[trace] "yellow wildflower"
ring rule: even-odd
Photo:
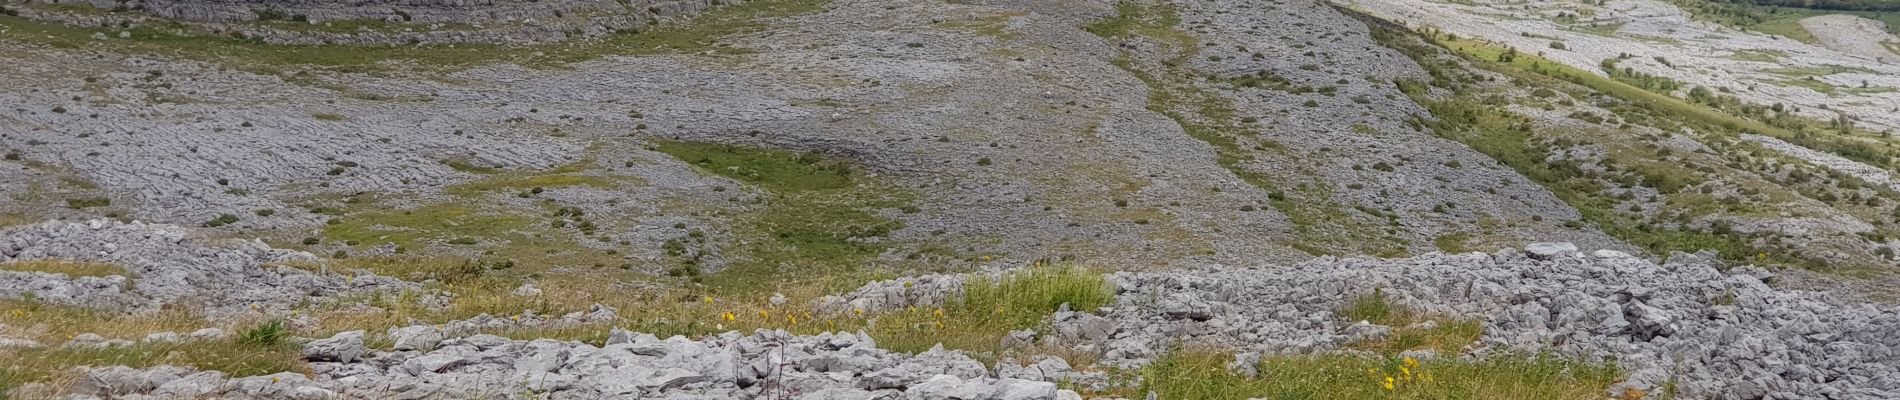
[[[1384,378],[1383,386],[1384,389],[1389,391],[1395,389],[1395,382],[1394,378],[1388,376]]]
[[[861,316],[866,312],[861,308],[855,308],[854,311],[856,315]]]
[[[939,318],[944,318],[945,314],[944,310],[941,308],[937,308],[935,311],[935,316]]]
[[[1419,364],[1417,360],[1412,357],[1408,356],[1403,358],[1403,362],[1407,367],[1416,368]]]
[[[758,313],[761,319],[765,319],[769,318],[769,312],[765,310],[759,310]]]
[[[713,297],[709,296],[704,296],[703,299],[704,303],[711,305],[714,301]]]

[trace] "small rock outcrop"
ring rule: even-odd
[[[304,345],[301,350],[302,358],[312,361],[323,361],[348,363],[357,359],[365,350],[364,339],[364,331],[349,331],[336,334],[330,338],[312,341]]]

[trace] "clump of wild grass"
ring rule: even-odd
[[[241,345],[254,346],[274,346],[282,343],[288,332],[282,320],[272,320],[244,331],[237,337],[236,342]]]
[[[1381,289],[1376,288],[1371,293],[1354,297],[1336,313],[1348,322],[1366,321],[1372,323],[1394,327],[1393,333],[1379,339],[1365,341],[1349,344],[1354,348],[1389,355],[1393,355],[1407,350],[1426,349],[1442,352],[1457,352],[1483,335],[1483,321],[1472,319],[1439,317],[1422,314],[1388,299]],[[1414,327],[1414,324],[1427,321],[1434,322],[1428,326]]]
[[[1065,303],[1075,310],[1091,310],[1110,304],[1114,299],[1114,294],[1104,279],[1098,274],[1072,267],[1039,267],[1003,275],[997,280],[973,279],[966,284],[964,296],[946,307],[954,311],[976,313],[987,312],[998,321],[1019,329],[1032,326]]]
[[[1372,293],[1352,298],[1338,314],[1350,321],[1367,321],[1375,324],[1388,325],[1396,325],[1409,321],[1412,317],[1412,311],[1387,299],[1383,292],[1382,288],[1376,288]]]
[[[929,312],[914,310],[887,313],[879,317],[877,329],[871,333],[887,348],[898,351],[922,351],[941,342],[948,348],[987,352],[999,350],[1001,337],[1011,331],[1038,327],[1046,316],[1065,304],[1075,310],[1091,310],[1110,304],[1114,299],[1114,293],[1100,274],[1074,267],[1035,267],[1003,275],[996,280],[976,278],[967,282],[963,296]]]

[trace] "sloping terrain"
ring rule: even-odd
[[[206,54],[221,61],[168,60],[12,44],[9,67],[27,78],[8,81],[7,147],[38,184],[18,195],[18,210],[41,216],[91,214],[206,227],[220,235],[261,236],[275,244],[328,255],[413,254],[487,255],[545,267],[629,264],[640,271],[717,270],[733,265],[980,262],[1063,259],[1122,267],[1293,260],[1312,254],[1410,254],[1434,250],[1442,239],[1471,237],[1476,247],[1516,245],[1535,237],[1611,245],[1606,237],[1563,227],[1578,216],[1539,188],[1493,163],[1469,162],[1479,156],[1405,122],[1423,110],[1395,91],[1392,79],[1421,73],[1400,55],[1377,50],[1363,31],[1322,32],[1348,22],[1202,35],[1236,43],[1289,35],[1326,36],[1309,45],[1194,57],[1177,72],[1146,69],[1183,49],[1116,50],[1115,43],[1076,27],[1116,11],[1104,5],[1065,7],[1061,13],[1029,13],[1013,7],[920,3],[885,9],[838,4],[719,41],[711,55],[612,57],[539,70],[506,64],[439,67],[403,59],[333,68]],[[1286,19],[1339,14],[1310,3],[1257,17]],[[1284,87],[1235,87],[1220,80],[1265,78],[1291,75]],[[1182,10],[1189,24],[1224,27],[1209,11]],[[143,49],[139,39],[87,39],[74,40]],[[760,3],[747,13],[796,4]],[[1172,81],[1204,74],[1216,78],[1205,82]],[[1389,72],[1348,68],[1382,64]]]
[[[1776,110],[1743,111],[1739,107],[1731,112],[1771,117],[1782,112],[1823,122],[1842,118],[1871,133],[1890,132],[1900,125],[1893,112],[1900,100],[1900,81],[1895,81],[1900,65],[1856,52],[1844,52],[1784,36],[1737,30],[1712,22],[1698,21],[1699,17],[1669,2],[1645,0],[1610,1],[1599,4],[1577,3],[1522,4],[1507,2],[1380,1],[1350,2],[1379,18],[1435,29],[1536,55],[1582,70],[1599,71],[1608,63],[1612,69],[1667,79],[1670,84],[1652,88],[1686,97],[1697,87],[1704,87],[1702,97],[1725,97],[1760,108],[1781,104]],[[1796,25],[1788,34],[1798,34],[1811,41],[1813,36]]]
[[[16,397],[189,398],[1142,398],[1724,398],[1826,392],[1840,398],[1884,398],[1894,390],[1893,268],[1900,213],[1879,87],[1888,65],[1803,44],[1789,70],[1818,71],[1795,87],[1864,76],[1878,85],[1816,97],[1772,89],[1741,91],[1694,79],[1783,74],[1685,57],[1696,78],[1648,70],[1649,53],[1594,59],[1598,48],[1539,52],[1479,33],[1501,20],[1536,28],[1554,22],[1473,13],[1483,5],[1285,1],[1107,1],[761,0],[743,3],[666,2],[667,13],[616,2],[249,3],[176,1],[118,8],[55,2],[8,2],[0,25],[0,203],[0,358],[0,389]],[[596,18],[636,18],[641,27],[497,41],[517,28],[541,31]],[[1677,39],[1683,47],[1767,40],[1735,32],[1730,39]],[[1606,44],[1664,51],[1622,34],[1596,34]],[[288,41],[246,34],[318,26]],[[1425,12],[1452,26],[1398,24]],[[448,38],[390,42],[410,34]]]
[[[231,37],[277,44],[413,45],[418,44],[500,44],[515,45],[566,42],[642,30],[690,17],[726,2],[701,0],[648,0],[596,1],[592,0],[504,1],[452,1],[434,0],[385,2],[322,0],[289,2],[269,0],[8,0],[9,14],[79,26],[153,30],[181,34]]]

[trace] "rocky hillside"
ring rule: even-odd
[[[176,1],[116,2],[8,1],[0,11],[0,151],[0,358],[0,388],[15,397],[444,398],[1371,398],[1705,398],[1892,397],[1895,254],[1900,240],[1900,196],[1877,112],[1879,78],[1860,91],[1834,81],[1885,67],[1867,59],[1791,85],[1853,97],[1788,97],[1788,90],[1727,88],[1649,68],[1652,61],[1708,74],[1761,77],[1724,61],[1633,54],[1597,59],[1600,43],[1641,40],[1615,31],[1534,50],[1450,10],[1484,5],[1319,2],[1310,0],[1120,1],[759,0],[747,2]],[[1719,46],[1703,37],[1679,46]]]
[[[808,10],[797,4],[760,2],[711,19],[815,10],[739,30],[713,44],[669,42],[670,31],[613,43],[522,51],[499,65],[458,49],[432,48],[367,65],[355,59],[318,59],[316,66],[221,48],[202,49],[209,62],[12,44],[8,67],[31,77],[9,81],[6,131],[18,213],[30,218],[95,214],[200,227],[215,235],[252,237],[325,255],[450,254],[562,267],[602,265],[689,275],[737,266],[764,268],[783,264],[998,264],[1057,259],[1121,267],[1299,260],[1317,254],[1415,255],[1448,245],[1481,248],[1555,239],[1617,247],[1550,192],[1476,153],[1407,121],[1425,112],[1392,83],[1423,75],[1410,59],[1374,44],[1363,26],[1318,3],[1297,3],[1252,18],[1267,21],[1333,17],[1332,24],[1264,24],[1287,32],[1207,32],[1206,56],[1119,29],[1157,30],[1142,9],[1083,3],[1057,10],[927,3],[885,7],[836,3]],[[708,52],[712,55],[615,57],[537,69],[578,52],[619,50]],[[1326,39],[1229,54],[1240,43],[1293,35]],[[395,66],[447,59],[470,62],[434,73],[410,74]],[[139,39],[81,37],[77,40],[135,51],[155,46]],[[1174,18],[1218,28],[1212,12],[1182,7]],[[1161,37],[1191,37],[1184,26]]]
[[[422,44],[521,44],[553,43],[649,29],[661,24],[691,17],[706,9],[733,2],[714,0],[556,0],[524,2],[427,0],[421,1],[378,2],[330,0],[301,1],[255,0],[6,0],[9,13],[34,19],[90,27],[151,30],[184,35],[225,35],[277,44],[336,44],[386,46]]]

